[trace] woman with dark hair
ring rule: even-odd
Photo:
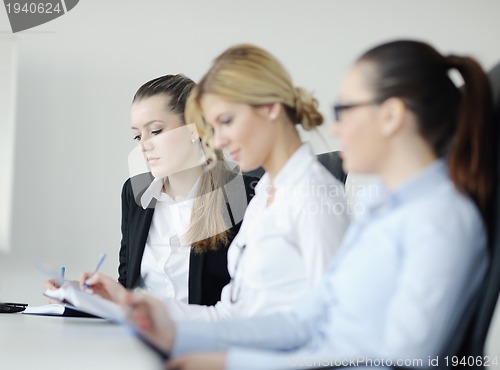
[[[242,176],[237,167],[230,169],[221,152],[217,152],[209,167],[195,124],[185,124],[184,113],[187,98],[196,84],[183,74],[162,76],[147,82],[138,89],[133,99],[131,111],[132,135],[138,145],[137,152],[139,162],[147,163],[147,172],[133,176],[125,182],[122,192],[122,232],[118,283],[113,279],[100,274],[85,274],[81,279],[97,293],[105,291],[108,299],[122,304],[127,289],[140,286],[162,300],[170,299],[190,304],[212,305],[219,301],[222,289],[230,281],[227,269],[227,249],[239,229],[247,205],[254,193],[253,189],[258,179]]]
[[[168,369],[281,369],[344,363],[354,361],[401,364],[408,359],[412,366],[430,367],[428,359],[443,354],[447,342],[478,289],[488,263],[486,219],[490,216],[489,203],[493,192],[491,94],[487,77],[477,62],[468,57],[442,55],[425,43],[414,41],[395,41],[375,47],[360,57],[346,75],[340,91],[340,103],[334,106],[337,124],[331,128],[342,146],[345,170],[380,175],[386,189],[386,196],[352,224],[337,255],[330,264],[320,286],[290,311],[252,319],[207,324],[202,326],[181,322],[173,323],[158,302],[143,294],[129,295],[127,299],[133,309],[131,318],[150,341],[175,357],[169,364]],[[462,90],[455,86],[447,73],[456,69],[465,81]],[[201,351],[206,353],[179,356],[192,351]]]

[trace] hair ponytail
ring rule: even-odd
[[[295,98],[294,105],[296,123],[300,123],[305,130],[311,130],[315,128],[323,123],[323,117],[318,110],[318,101],[310,94],[303,89],[299,87],[294,87],[294,94]]]
[[[455,136],[448,156],[450,175],[458,189],[469,194],[478,206],[485,220],[489,221],[491,216],[490,206],[494,183],[493,179],[494,155],[492,115],[492,99],[490,83],[487,76],[479,64],[473,58],[450,55],[445,60],[449,68],[454,68],[458,70],[464,81],[458,119]]]
[[[468,57],[452,56],[445,57],[431,46],[423,42],[408,40],[398,40],[372,48],[360,57],[357,61],[372,63],[376,72],[369,81],[369,85],[378,99],[383,100],[393,97],[401,98],[417,118],[418,130],[421,135],[433,149],[437,156],[448,158],[450,176],[457,188],[470,196],[476,204],[487,224],[491,221],[491,208],[496,158],[493,141],[495,130],[492,120],[492,102],[491,89],[487,75],[476,61]],[[449,77],[450,68],[458,70],[464,81],[464,87],[460,90]]]

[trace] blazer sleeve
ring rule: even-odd
[[[121,196],[122,206],[121,231],[122,236],[121,239],[121,243],[119,255],[119,269],[118,267],[119,276],[118,280],[121,285],[126,286],[127,278],[127,268],[128,254],[129,252],[127,243],[128,227],[129,202],[129,198],[128,194],[130,190],[130,178],[123,185]]]

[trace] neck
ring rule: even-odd
[[[386,162],[379,172],[379,173],[386,185],[390,190],[394,190],[404,183],[409,180],[437,159],[437,158],[433,151],[426,145],[415,145],[411,147],[406,147],[405,150],[400,150],[397,156],[393,154],[389,156],[390,159]]]
[[[202,165],[194,167],[172,174],[168,176],[168,183],[164,186],[163,191],[173,198],[177,196],[181,196],[186,197],[189,193],[193,187],[199,177],[203,171]]]
[[[269,175],[271,182],[273,182],[276,176],[295,152],[301,145],[301,140],[294,126],[288,121],[281,135],[278,135],[269,155],[264,162],[262,166]]]

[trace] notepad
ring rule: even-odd
[[[99,318],[98,316],[79,310],[76,308],[67,304],[47,304],[49,305],[33,306],[28,306],[23,312],[23,314],[32,315],[57,316],[72,317]]]
[[[54,290],[46,290],[44,295],[48,297],[64,303],[66,305],[56,305],[64,307],[65,311],[68,309],[75,310],[109,320],[114,322],[121,323],[125,321],[126,315],[125,311],[120,305],[88,292],[82,289],[76,284],[65,284],[61,287]],[[47,307],[47,310],[51,310],[61,312],[61,307]]]
[[[97,316],[125,326],[135,335],[149,347],[157,353],[162,359],[168,359],[169,353],[165,352],[147,339],[138,329],[127,320],[126,309],[115,303],[81,289],[78,285],[71,282],[66,282],[60,288],[53,290],[46,290],[44,295],[48,297],[60,301],[66,305],[45,305],[48,306],[61,306],[65,308],[65,312],[69,308]],[[62,312],[59,307],[46,308],[49,310],[53,310],[57,312]]]

